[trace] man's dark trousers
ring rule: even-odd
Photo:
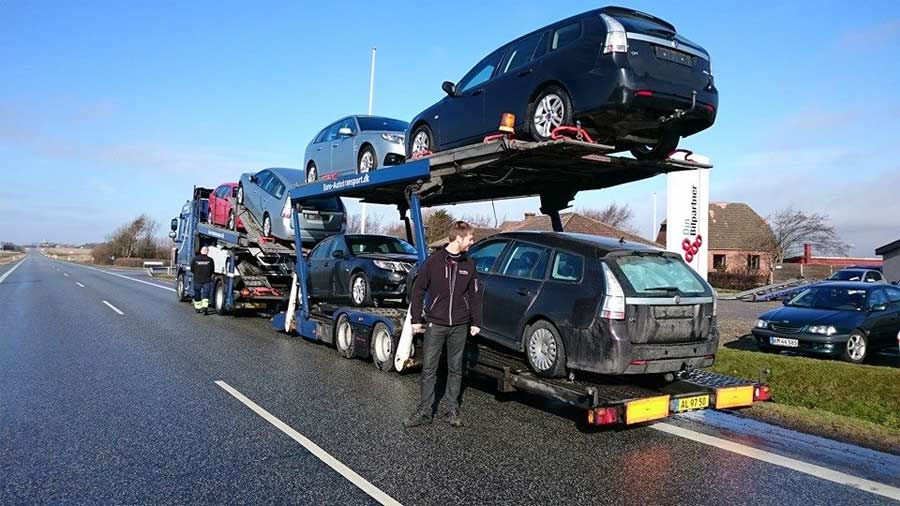
[[[467,338],[469,324],[450,326],[444,326],[428,323],[424,336],[424,358],[423,367],[420,379],[420,404],[417,412],[431,416],[435,399],[435,387],[437,372],[443,348],[446,342],[447,352],[448,373],[446,389],[443,400],[449,413],[458,410],[461,385],[463,354]]]

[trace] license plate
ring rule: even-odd
[[[322,221],[322,217],[320,216],[321,215],[304,213],[304,219],[308,220],[309,221]]]
[[[770,337],[770,343],[771,345],[787,347],[798,347],[800,342],[796,339],[793,339],[777,337],[772,336],[774,337]]]
[[[710,399],[709,395],[702,395],[698,396],[695,396],[675,399],[675,412],[681,412],[708,408]]]

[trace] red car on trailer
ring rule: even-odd
[[[208,200],[209,204],[209,223],[217,226],[221,226],[232,230],[243,229],[244,227],[239,217],[235,217],[235,213],[230,199],[237,197],[238,182],[220,184],[210,195]]]

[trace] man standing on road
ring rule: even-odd
[[[441,354],[446,344],[448,371],[446,390],[442,401],[445,405],[447,422],[454,427],[462,427],[459,409],[463,353],[468,334],[477,335],[482,324],[482,291],[477,279],[474,262],[465,255],[473,241],[473,227],[464,221],[457,221],[451,227],[448,234],[449,243],[442,249],[432,254],[423,264],[412,288],[410,313],[413,332],[424,333],[424,361],[420,381],[420,400],[417,411],[403,423],[407,428],[432,423],[436,377]],[[423,323],[423,309],[426,292],[429,300]]]
[[[214,260],[208,256],[208,247],[205,246],[200,249],[200,254],[195,256],[191,262],[191,266],[193,293],[193,304],[195,309],[198,313],[202,310],[206,315],[209,305],[209,300],[212,287],[212,277],[215,267]]]

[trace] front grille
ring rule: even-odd
[[[772,330],[782,333],[791,334],[799,333],[803,328],[803,326],[797,326],[788,324],[784,324],[772,323],[771,326]]]

